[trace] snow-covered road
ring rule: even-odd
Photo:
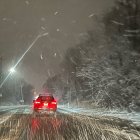
[[[123,139],[130,140],[138,140],[140,139],[139,130],[136,129],[140,127],[135,127],[135,125],[131,125],[132,123],[128,121],[124,121],[123,119],[120,119],[112,117],[105,117],[108,116],[113,116],[123,118],[125,115],[127,120],[128,116],[133,116],[129,118],[133,118],[134,115],[132,113],[131,115],[126,112],[119,112],[95,109],[88,109],[72,107],[63,106],[59,105],[58,108],[58,112],[56,116],[49,116],[45,115],[37,117],[32,114],[32,106],[23,106],[25,105],[21,106],[1,107],[0,110],[1,111],[6,113],[0,115],[0,140],[7,139],[5,138],[15,140],[17,139],[22,140],[32,139],[30,140],[49,139],[51,140],[56,139],[65,140],[69,139],[78,140],[88,140],[86,139],[97,140],[105,139],[112,140],[125,140]],[[137,123],[138,125],[138,121],[136,121]],[[136,120],[138,119],[133,119]]]
[[[69,105],[69,107],[65,105],[59,105],[58,108],[58,112],[68,114],[76,113],[78,114],[90,116],[101,116],[99,117],[106,116],[111,116],[123,119],[130,120],[137,125],[139,125],[140,127],[140,112],[133,112],[129,113],[126,111],[113,110],[97,109],[88,109],[77,107],[70,107]],[[32,106],[26,105],[19,105],[17,106],[0,106],[0,115],[3,114],[32,114]]]
[[[82,115],[95,116],[111,116],[123,119],[129,120],[136,124],[137,125],[139,125],[140,127],[140,112],[133,112],[129,113],[126,111],[115,110],[99,109],[91,109],[79,108],[61,105],[59,107],[59,111],[63,112],[64,113],[77,113]]]

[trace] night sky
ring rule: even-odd
[[[40,89],[43,84],[48,77],[60,72],[60,64],[67,48],[72,47],[79,42],[82,34],[89,30],[94,28],[93,25],[93,18],[94,14],[101,15],[110,8],[113,4],[113,0],[27,0],[0,0],[0,54],[3,58],[3,71],[6,73],[11,66],[15,64],[20,57],[25,51],[32,42],[37,35],[42,32],[47,32],[50,34],[39,39],[30,51],[24,58],[20,64],[18,65],[16,75],[22,77],[27,81],[35,86],[35,88]]]

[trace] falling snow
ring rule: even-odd
[[[40,59],[43,60],[43,54],[41,52],[40,57]]]
[[[41,27],[42,30],[46,30],[46,28],[42,26]]]
[[[8,21],[8,18],[5,17],[1,19],[4,21]]]
[[[46,20],[43,16],[41,19],[41,21],[45,21]]]
[[[57,10],[54,14],[55,15],[59,14],[58,13]]]
[[[56,57],[56,55],[58,54],[54,53],[54,57]]]
[[[140,100],[139,91],[140,87],[139,60],[140,56],[138,47],[139,47],[140,32],[139,21],[140,17],[137,11],[140,6],[136,1],[119,0],[114,5],[104,1],[97,3],[101,6],[97,6],[95,1],[75,1],[67,2],[40,1],[28,0],[13,2],[10,1],[6,2],[1,0],[0,37],[0,99],[0,140],[82,140],[140,140]],[[49,112],[40,114],[34,111],[32,106],[33,102],[26,103],[26,98],[29,98],[29,93],[33,97],[37,97],[41,91],[47,89],[50,93],[55,95],[58,106],[57,112],[53,114]],[[84,8],[89,6],[89,9]],[[35,86],[30,84],[36,84]]]
[[[57,28],[57,30],[55,31],[59,32],[61,30]]]
[[[28,6],[30,4],[29,1],[25,1],[26,5]]]
[[[88,16],[90,18],[91,18],[96,14],[93,13]]]
[[[116,20],[112,20],[113,23],[119,25],[123,26],[125,24],[115,21]]]

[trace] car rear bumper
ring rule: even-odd
[[[34,111],[40,113],[45,113],[52,112],[56,112],[56,109],[54,108],[44,108],[46,109],[42,108],[34,108]]]

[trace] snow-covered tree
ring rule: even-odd
[[[140,51],[140,46],[139,48],[140,40],[140,1],[138,0],[116,0],[116,2],[113,8],[106,14],[105,15],[103,20],[105,24],[106,34],[108,35],[115,41],[117,35],[118,37],[118,35],[128,38],[132,45],[132,48],[136,50]]]

